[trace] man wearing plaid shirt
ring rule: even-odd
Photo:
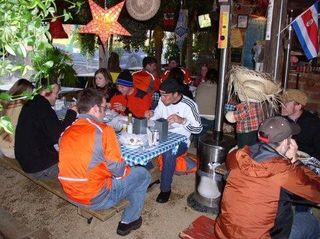
[[[237,103],[235,111],[229,111],[226,116],[229,122],[236,123],[237,143],[239,148],[241,148],[245,145],[252,145],[258,142],[257,135],[257,131],[260,124],[265,118],[264,115],[262,104],[261,102],[253,102],[245,103],[247,102],[242,102],[238,104]]]

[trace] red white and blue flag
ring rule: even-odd
[[[299,16],[293,21],[292,25],[294,29],[306,56],[308,60],[317,57],[319,48],[318,45],[318,9],[319,1],[316,1],[312,6]]]

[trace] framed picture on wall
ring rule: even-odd
[[[248,15],[240,14],[237,17],[237,27],[239,28],[243,28],[243,29],[247,28],[248,24],[248,20],[249,16]]]

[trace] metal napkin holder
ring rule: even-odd
[[[168,137],[168,121],[166,119],[162,118],[155,120],[155,129],[159,131],[159,141],[160,143],[166,141]]]
[[[136,118],[134,118],[133,123],[133,133],[136,134],[146,134],[147,132],[147,119],[145,118],[140,119]]]

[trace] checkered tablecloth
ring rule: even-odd
[[[122,155],[125,160],[130,166],[137,165],[145,165],[151,160],[155,157],[165,152],[175,148],[181,143],[186,141],[187,137],[183,135],[178,134],[169,132],[167,141],[163,142],[156,146],[146,147],[140,147],[135,149],[131,149],[126,147],[122,145],[121,147]]]

